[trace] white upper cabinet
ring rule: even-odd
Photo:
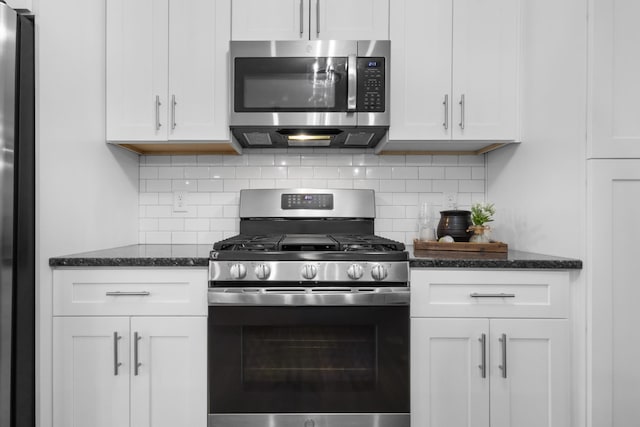
[[[636,0],[594,0],[590,2],[591,9],[589,13],[590,53],[590,116],[591,130],[589,134],[589,145],[588,158],[640,158],[640,102],[640,85],[637,80],[640,73],[640,55],[637,50],[640,43],[640,27],[637,22],[640,15],[640,3]]]
[[[109,0],[107,4],[107,141],[229,141],[228,116],[228,44],[230,36],[230,0]]]
[[[389,0],[232,0],[232,40],[313,40],[317,39],[332,40],[384,40],[389,38]]]
[[[390,140],[401,150],[425,146],[415,145],[417,141],[443,141],[452,140],[479,141],[513,141],[517,139],[519,34],[519,2],[512,0],[401,0],[394,3],[390,11],[390,30],[392,66],[391,81],[392,90]],[[395,140],[409,142],[396,145]]]

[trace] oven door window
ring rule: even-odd
[[[282,413],[409,412],[409,316],[407,307],[210,307],[209,334],[209,371],[210,407],[212,413]]]
[[[235,58],[234,108],[236,112],[338,112],[347,111],[347,57],[333,57],[329,58]]]

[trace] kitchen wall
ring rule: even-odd
[[[375,190],[377,207],[375,228],[378,235],[409,243],[416,237],[419,206],[424,202],[430,203],[436,213],[443,207],[443,193],[455,193],[460,208],[469,208],[472,203],[485,200],[485,156],[379,156],[358,150],[291,150],[251,150],[241,156],[144,156],[140,157],[139,230],[139,242],[149,244],[209,244],[238,233],[238,220],[239,189],[247,188],[359,188]],[[173,195],[174,191],[187,191],[187,212],[173,212]]]

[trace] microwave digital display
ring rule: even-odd
[[[376,68],[381,66],[379,65],[381,65],[379,61],[369,61],[367,65],[368,68]]]

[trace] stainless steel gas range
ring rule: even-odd
[[[215,243],[209,262],[209,427],[257,426],[288,427],[374,426],[385,427],[409,427],[409,276],[408,255],[403,244],[374,234],[375,198],[372,190],[326,190],[292,189],[288,190],[243,190],[240,196],[240,235]]]

